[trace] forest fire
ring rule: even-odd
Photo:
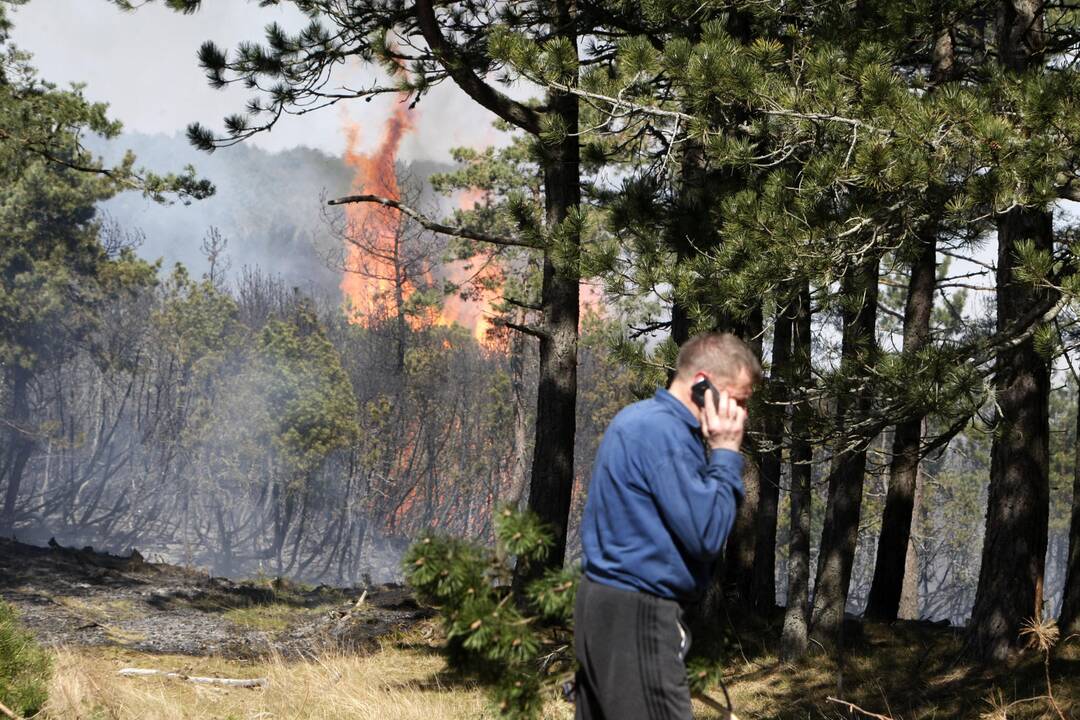
[[[415,283],[399,260],[401,217],[397,211],[374,203],[352,203],[345,207],[347,221],[346,268],[340,286],[350,305],[351,321],[365,324],[388,302],[395,304],[405,301],[415,291]],[[404,134],[413,127],[413,113],[403,104],[398,104],[387,122],[378,146],[371,155],[356,150],[361,136],[358,123],[349,123],[345,129],[347,140],[345,162],[356,170],[352,188],[356,192],[368,192],[399,200],[400,194],[395,166],[397,152]]]
[[[489,249],[482,249],[470,259],[441,262],[439,244],[422,239],[423,230],[410,228],[399,211],[374,203],[351,203],[346,206],[346,249],[345,270],[340,286],[349,303],[350,321],[362,325],[402,313],[413,330],[434,326],[449,327],[457,325],[468,329],[479,344],[488,349],[501,348],[502,342],[491,334],[493,306],[498,301],[505,278],[499,256]],[[406,134],[415,129],[416,113],[401,102],[387,120],[378,146],[370,155],[359,151],[360,125],[351,122],[346,125],[347,145],[345,160],[355,171],[352,192],[373,194],[399,200],[411,190],[401,187],[396,164],[399,147]],[[427,312],[403,312],[410,297],[420,288],[436,287],[444,281],[458,289],[443,298],[441,308]],[[582,321],[587,316],[604,314],[602,293],[597,285],[583,281],[581,287]],[[474,188],[458,192],[457,205],[462,210],[469,210],[486,199],[485,190]]]
[[[490,346],[490,305],[496,294],[490,287],[502,284],[501,272],[488,256],[482,254],[472,261],[456,261],[440,266],[436,247],[409,235],[399,211],[374,203],[353,203],[346,206],[346,246],[345,269],[340,286],[349,304],[350,321],[365,325],[377,318],[383,318],[403,312],[406,303],[419,287],[431,287],[437,280],[445,279],[462,289],[444,299],[441,310],[425,315],[411,314],[406,321],[414,330],[433,325],[448,327],[457,324],[468,329],[481,345]],[[359,151],[360,127],[352,121],[346,125],[347,147],[344,160],[356,170],[351,190],[401,200],[402,194],[396,167],[397,154],[403,137],[415,128],[416,113],[403,103],[397,105],[386,123],[378,146],[370,155]],[[466,191],[458,201],[465,210],[481,199],[481,191]]]

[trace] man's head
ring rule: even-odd
[[[688,387],[704,376],[720,391],[725,391],[743,407],[753,392],[753,387],[761,380],[762,372],[760,362],[748,346],[737,337],[729,333],[709,332],[693,336],[682,345],[677,359],[675,383]]]

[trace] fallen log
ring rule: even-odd
[[[263,687],[268,685],[268,678],[241,679],[191,676],[183,673],[163,671],[154,669],[125,668],[118,671],[119,675],[127,677],[142,677],[157,676],[200,684],[218,685],[232,687]]]

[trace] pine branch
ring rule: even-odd
[[[500,246],[515,247],[538,248],[539,245],[516,239],[493,235],[481,231],[468,228],[448,225],[432,220],[415,209],[397,200],[381,196],[369,194],[362,194],[343,197],[331,200],[326,203],[331,206],[362,202],[375,203],[394,209],[410,217],[426,229],[446,235],[485,242]]]
[[[1071,301],[1071,296],[1059,292],[1056,298],[1052,297],[1036,305],[1014,323],[988,338],[979,351],[970,353],[969,362],[980,364],[987,362],[995,355],[995,351],[1003,351],[1017,346],[1033,335],[1040,325],[1053,322]]]
[[[1076,183],[1080,182],[1080,178],[1075,177],[1060,173],[1056,178],[1056,182],[1058,183],[1057,196],[1062,199],[1080,202],[1080,186]]]
[[[27,151],[50,163],[78,172],[105,177],[123,188],[139,191],[159,202],[165,202],[164,195],[175,193],[177,197],[185,201],[189,198],[197,200],[212,196],[216,190],[208,180],[197,180],[193,177],[162,183],[162,178],[152,175],[145,177],[131,170],[124,171],[93,164],[85,164],[66,159],[51,152],[37,142],[25,138],[14,136],[0,128],[0,140],[9,140],[19,144]]]

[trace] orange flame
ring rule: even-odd
[[[446,299],[441,319],[444,324],[458,324],[471,330],[474,337],[482,346],[492,349],[498,344],[488,333],[494,327],[491,321],[491,306],[497,299],[498,291],[494,289],[503,286],[502,269],[493,261],[492,252],[481,252],[477,257],[469,261],[453,261],[445,267],[447,279],[465,289],[465,297],[455,293]],[[458,195],[458,205],[463,210],[471,209],[486,197],[486,192],[478,188],[469,188]]]
[[[409,277],[402,269],[400,238],[402,219],[399,211],[374,203],[354,203],[346,206],[347,229],[346,268],[340,287],[349,303],[350,321],[365,324],[389,310],[395,313],[399,311],[398,303],[406,301],[421,281],[430,282],[432,278],[425,272],[423,277]],[[456,293],[445,299],[443,310],[435,317],[409,320],[413,329],[432,324],[449,327],[455,324],[468,328],[478,343],[492,348],[490,307],[497,294],[487,286],[502,286],[501,270],[493,264],[490,254],[482,254],[472,261],[454,261],[443,267],[440,274],[465,291],[465,299]],[[345,160],[356,171],[352,186],[352,192],[379,195],[395,200],[401,200],[395,164],[398,149],[405,134],[414,128],[415,113],[400,103],[387,121],[378,147],[370,155],[359,151],[360,130],[356,123],[348,123],[345,129],[347,141]],[[480,189],[471,189],[460,194],[459,205],[464,209],[470,209],[485,196]]]
[[[346,206],[347,230],[348,237],[346,271],[339,285],[351,305],[351,321],[364,323],[388,304],[397,311],[396,302],[406,300],[415,289],[415,279],[406,276],[400,263],[395,263],[401,216],[396,210],[373,203],[353,203]],[[395,166],[398,148],[405,133],[413,128],[414,113],[402,102],[387,121],[379,145],[372,154],[359,152],[360,129],[357,123],[349,123],[345,129],[347,141],[345,162],[355,170],[352,192],[380,195],[396,200],[401,200]]]

